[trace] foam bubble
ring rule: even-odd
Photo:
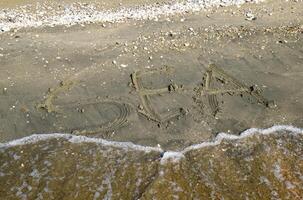
[[[180,161],[181,159],[185,157],[183,153],[181,152],[168,151],[167,153],[166,151],[161,159],[160,163],[163,165],[169,162],[176,163]]]

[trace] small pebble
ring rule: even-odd
[[[254,14],[250,12],[246,13],[246,20],[251,21],[256,20],[256,18]]]

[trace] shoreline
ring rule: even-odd
[[[246,139],[244,138],[251,137],[257,135],[264,135],[277,134],[284,131],[289,132],[289,134],[303,134],[303,129],[289,125],[274,125],[274,126],[267,128],[262,129],[258,128],[251,128],[242,132],[238,134],[222,133],[224,132],[219,133],[214,139],[210,141],[206,141],[186,147],[182,150],[176,151],[164,150],[159,147],[145,146],[134,144],[131,142],[125,142],[111,141],[97,138],[93,138],[84,136],[78,136],[71,134],[58,133],[42,134],[36,134],[4,143],[0,143],[0,150],[23,145],[34,144],[43,141],[55,139],[64,139],[71,143],[92,143],[99,144],[105,146],[113,147],[121,149],[128,151],[142,151],[146,153],[150,153],[152,151],[156,152],[163,153],[163,160],[160,161],[164,163],[167,160],[174,158],[178,155],[181,157],[185,154],[191,151],[208,147],[213,146],[220,145],[223,140],[229,140],[227,141]]]

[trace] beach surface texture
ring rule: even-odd
[[[38,0],[1,0],[0,5],[0,199],[86,199],[282,199],[303,199],[303,0],[177,0],[127,0],[123,1],[53,0],[46,1]]]

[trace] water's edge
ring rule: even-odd
[[[158,147],[154,147],[138,145],[131,142],[124,142],[110,141],[98,138],[92,138],[84,136],[78,136],[70,134],[59,133],[47,134],[35,134],[19,139],[11,141],[4,143],[0,143],[0,149],[4,149],[17,146],[31,144],[52,139],[65,139],[69,142],[74,143],[93,143],[122,149],[128,151],[142,151],[146,153],[154,152],[158,152],[164,155],[161,160],[162,164],[169,160],[175,162],[184,157],[184,154],[190,151],[207,147],[219,145],[223,140],[238,140],[246,138],[258,134],[263,135],[267,135],[277,133],[281,131],[286,131],[290,134],[303,134],[303,129],[289,125],[276,125],[269,128],[264,129],[252,128],[246,130],[238,135],[234,135],[226,133],[219,133],[214,140],[192,145],[187,147],[180,151],[166,151]]]

